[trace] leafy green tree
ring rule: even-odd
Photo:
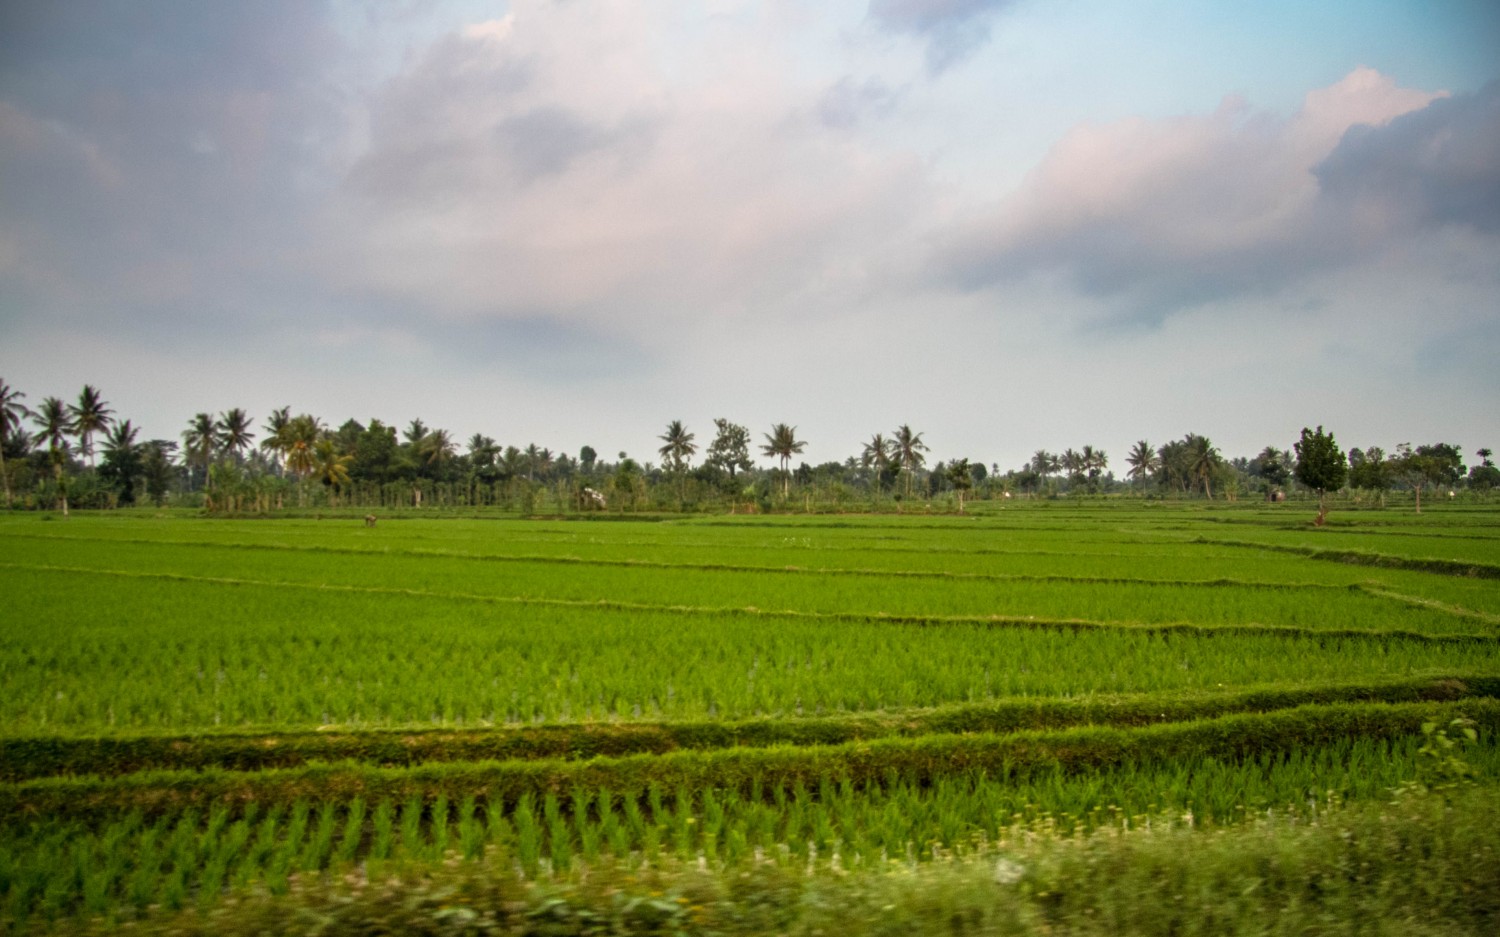
[[[1319,510],[1315,523],[1321,527],[1326,520],[1327,510],[1325,498],[1328,491],[1336,491],[1344,486],[1348,473],[1348,462],[1344,453],[1338,446],[1331,432],[1325,434],[1321,425],[1314,431],[1304,427],[1300,439],[1294,446],[1296,457],[1294,475],[1301,484],[1317,492],[1319,496]]]
[[[714,422],[716,433],[706,453],[705,464],[716,470],[727,474],[732,488],[738,471],[751,469],[753,465],[749,451],[750,433],[747,427],[733,423],[724,418],[716,418]]]
[[[585,474],[590,476],[593,472],[598,456],[596,451],[592,446],[584,445],[580,451],[578,459],[580,470]]]
[[[0,480],[3,480],[5,503],[7,510],[12,506],[13,496],[9,476],[4,459],[4,449],[22,430],[20,421],[33,417],[32,412],[19,401],[26,395],[12,388],[0,378]]]
[[[1481,460],[1481,464],[1471,468],[1469,473],[1468,480],[1470,487],[1475,490],[1486,491],[1500,486],[1500,471],[1490,457],[1494,454],[1490,448],[1481,448],[1475,451]]]
[[[792,456],[804,451],[807,442],[796,440],[795,427],[782,423],[773,424],[772,431],[764,436],[766,443],[761,446],[762,453],[768,457],[776,458],[780,461],[783,478],[783,500],[789,497],[789,487],[790,479],[789,462]]]
[[[176,469],[173,456],[178,444],[167,440],[151,440],[141,446],[143,462],[142,470],[144,477],[148,496],[157,507],[164,506]]]
[[[1422,445],[1414,448],[1408,443],[1403,443],[1398,446],[1398,457],[1394,460],[1395,468],[1414,488],[1416,499],[1416,513],[1421,513],[1421,492],[1425,485],[1439,486],[1456,484],[1466,471],[1461,459],[1459,447],[1445,443]]]
[[[311,414],[300,414],[289,421],[283,431],[285,442],[285,466],[297,481],[299,504],[305,504],[303,484],[306,478],[313,473],[317,465],[315,447],[326,430],[321,422]]]
[[[58,398],[49,396],[43,400],[42,405],[33,417],[40,433],[40,442],[46,445],[48,452],[48,460],[53,469],[59,499],[64,517],[69,516],[69,510],[65,472],[69,449],[68,437],[71,433],[73,425],[67,405]]]
[[[69,405],[68,412],[72,423],[73,433],[79,440],[81,453],[89,461],[90,467],[94,467],[94,455],[92,440],[94,434],[107,430],[111,423],[111,417],[114,411],[109,409],[100,392],[95,387],[85,384],[75,405]]]
[[[136,442],[138,431],[129,420],[117,423],[109,430],[103,446],[104,454],[103,464],[99,468],[99,476],[115,490],[121,504],[134,504],[136,499],[135,492],[135,480],[144,472],[145,466],[140,446]]]
[[[1261,478],[1267,485],[1268,491],[1283,488],[1292,476],[1291,462],[1289,454],[1273,446],[1266,446],[1249,464],[1248,470],[1251,475]]]
[[[352,449],[353,460],[349,470],[352,478],[371,481],[381,485],[399,478],[401,461],[396,427],[384,425],[379,419],[371,419],[368,426],[360,433]]]
[[[1348,484],[1354,488],[1380,492],[1382,505],[1384,505],[1385,493],[1392,485],[1393,463],[1385,458],[1385,452],[1379,447],[1370,447],[1362,451],[1357,448],[1351,448],[1348,453],[1349,469]]]
[[[972,488],[974,482],[971,465],[968,458],[951,461],[946,467],[944,475],[957,494],[959,514],[964,512],[964,494]]]

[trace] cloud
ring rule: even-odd
[[[1405,89],[1371,69],[1359,68],[1331,87],[1309,93],[1299,111],[1286,118],[1255,110],[1241,99],[1228,98],[1211,114],[1077,126],[1056,145],[1016,192],[951,229],[934,255],[934,277],[961,288],[981,288],[1032,274],[1058,275],[1114,310],[1114,322],[1158,323],[1172,314],[1224,297],[1273,291],[1309,272],[1374,256],[1397,237],[1411,235],[1424,225],[1463,215],[1492,227],[1496,166],[1494,90],[1459,99]]]
[[[990,36],[988,18],[996,12],[1013,4],[1014,0],[871,0],[867,15],[870,21],[888,32],[916,37],[926,42],[926,62],[929,73],[936,75],[961,62],[987,42]]]
[[[915,157],[870,149],[848,127],[889,107],[891,94],[876,82],[828,86],[796,78],[784,47],[751,44],[738,32],[728,53],[706,35],[688,60],[665,65],[655,50],[662,24],[647,22],[636,4],[573,5],[518,3],[506,20],[456,31],[428,47],[370,99],[370,139],[329,208],[326,248],[314,262],[344,290],[431,311],[432,316],[528,319],[540,315],[612,329],[671,329],[703,315],[747,315],[766,299],[862,275],[848,257],[871,258],[922,205],[923,169]]]
[[[1332,153],[1314,169],[1323,196],[1355,222],[1371,226],[1384,233],[1450,224],[1465,225],[1490,234],[1500,233],[1500,82],[1492,83],[1475,94],[1437,100],[1421,110],[1396,118],[1385,126],[1352,126]]]

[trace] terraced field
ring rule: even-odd
[[[1423,515],[1349,511],[1318,531],[1286,506],[1054,505],[979,506],[976,516],[826,516],[623,520],[423,519],[222,520],[141,514],[0,517],[0,566],[8,611],[0,635],[0,895],[11,924],[203,921],[245,896],[302,894],[309,884],[451,873],[557,889],[615,870],[638,884],[677,868],[724,884],[769,869],[814,889],[858,869],[877,877],[981,860],[1035,895],[1036,841],[1100,842],[1104,835],[1243,835],[1280,816],[1315,828],[1321,817],[1384,810],[1396,791],[1464,785],[1472,813],[1493,809],[1500,752],[1500,511],[1439,505]],[[1497,910],[1470,902],[1453,919],[1487,922]],[[657,909],[685,927],[683,903]]]

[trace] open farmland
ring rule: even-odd
[[[1495,842],[1474,825],[1494,813],[1500,751],[1500,512],[1482,508],[1341,512],[1321,531],[1288,506],[1054,505],[1043,501],[964,516],[707,517],[637,520],[394,517],[366,529],[356,518],[232,520],[135,513],[0,517],[0,564],[9,608],[0,638],[0,899],[10,922],[211,915],[227,896],[286,895],[315,883],[443,869],[559,888],[605,866],[640,876],[695,872],[721,883],[750,872],[799,876],[800,889],[850,870],[1015,866],[1018,889],[1049,867],[1036,837],[1097,843],[1102,833],[1240,837],[1248,855],[1266,823],[1293,823],[1309,838],[1341,816],[1416,846],[1422,831],[1445,823],[1481,883],[1496,870]],[[1394,789],[1461,781],[1466,814],[1435,821],[1424,801],[1387,815]],[[1467,719],[1477,738],[1443,762],[1432,732]],[[1473,897],[1456,903],[1455,922],[1492,920],[1496,909]]]

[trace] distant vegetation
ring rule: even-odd
[[[242,409],[195,414],[177,439],[143,440],[132,422],[115,413],[98,389],[86,385],[72,404],[51,396],[28,408],[24,394],[0,381],[0,468],[6,507],[30,509],[112,508],[141,503],[194,507],[228,515],[314,509],[486,508],[524,514],[567,514],[581,512],[963,511],[965,501],[1110,495],[1179,499],[1277,499],[1288,494],[1318,497],[1325,515],[1331,495],[1344,504],[1382,504],[1394,495],[1421,508],[1422,498],[1472,492],[1485,496],[1500,483],[1490,448],[1477,449],[1479,464],[1466,468],[1459,446],[1447,443],[1340,450],[1331,433],[1305,431],[1292,450],[1268,446],[1252,457],[1225,457],[1207,437],[1193,433],[1158,446],[1142,439],[1131,448],[1117,477],[1107,453],[1089,444],[1057,453],[1039,450],[1021,467],[1003,467],[974,453],[934,461],[924,435],[907,424],[874,435],[845,461],[793,465],[807,444],[794,425],[778,423],[759,435],[727,419],[717,419],[710,437],[672,419],[641,461],[622,452],[611,460],[585,445],[576,456],[533,443],[504,445],[480,433],[463,442],[419,419],[400,430],[377,419],[333,425],[283,406],[259,424]]]

